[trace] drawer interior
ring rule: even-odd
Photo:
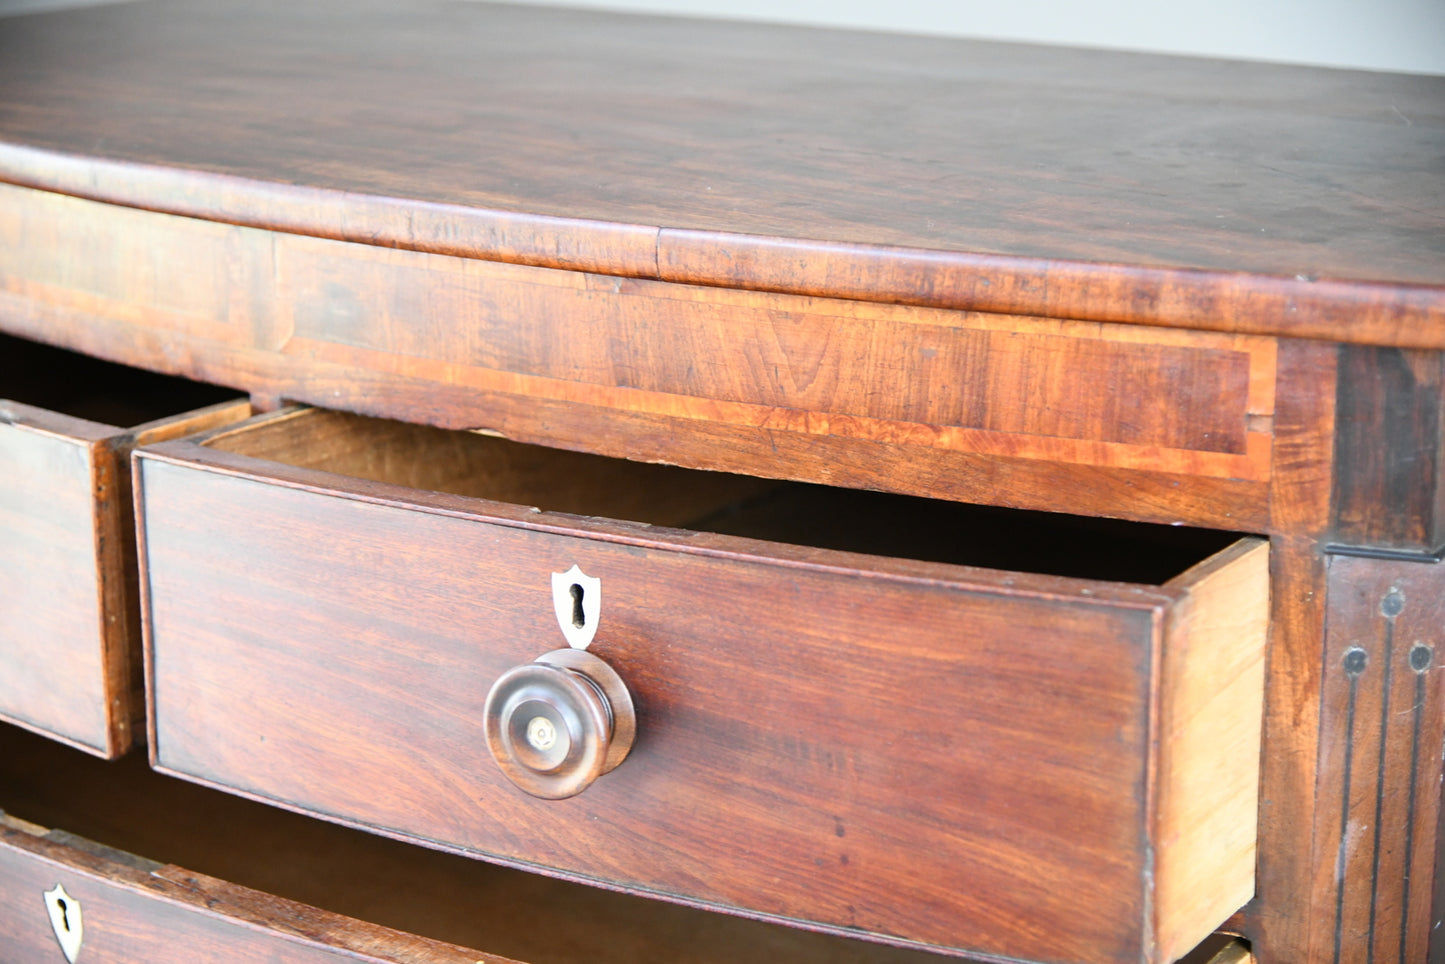
[[[238,393],[234,390],[137,369],[0,333],[0,397],[75,417],[112,426],[133,427],[236,398]]]
[[[532,506],[544,510],[699,530],[841,551],[1061,576],[1161,585],[1239,539],[1238,533],[983,506],[647,464],[525,444],[471,432],[444,430],[317,409],[306,409],[258,420],[210,438],[204,444],[229,452],[391,484]]]
[[[914,964],[941,959],[937,955],[858,942],[597,889],[435,852],[296,815],[154,773],[138,753],[113,763],[95,759],[0,723],[0,810],[26,821],[73,834],[164,864],[172,864],[355,918],[535,964],[574,962],[686,961],[701,964],[744,961],[837,962],[841,964]]]

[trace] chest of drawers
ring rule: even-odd
[[[1422,78],[470,4],[176,4],[149,1],[0,20],[0,328],[5,334],[7,580],[4,718],[104,756],[121,755],[143,721],[150,767],[260,802],[261,822],[287,809],[402,840],[392,869],[461,854],[436,872],[466,902],[473,858],[703,908],[704,931],[723,910],[829,933],[785,938],[791,957],[944,953],[1045,962],[1172,961],[1215,928],[1246,937],[1260,961],[1421,960],[1433,934],[1442,721],[1436,655],[1442,619],[1442,354],[1445,342],[1444,82]],[[6,894],[49,867],[167,909],[300,947],[362,947],[386,960],[442,960],[506,944],[321,898],[227,869],[222,846],[152,853],[155,838],[53,803],[68,766],[14,733]],[[503,672],[570,643],[613,665],[635,699],[636,733],[625,760],[574,797],[541,802],[509,784],[486,749],[486,692]],[[44,383],[90,381],[91,358],[124,365],[111,400],[166,375],[164,411],[67,414]],[[35,824],[82,832],[173,864],[154,865],[37,832]],[[603,693],[602,730],[622,718]]]

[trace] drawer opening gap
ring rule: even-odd
[[[0,333],[0,398],[111,426],[133,427],[241,397],[235,390],[138,369]]]
[[[1161,585],[1236,541],[1240,533],[961,503],[645,463],[520,443],[491,435],[434,428],[319,409],[303,409],[266,417],[206,439],[206,446],[238,454],[390,484],[535,507],[547,511],[696,530],[830,550],[1049,575]],[[574,619],[582,618],[580,600],[574,596]]]

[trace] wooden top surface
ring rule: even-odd
[[[1445,341],[1445,78],[470,3],[278,0],[245,3],[147,1],[0,19],[0,179],[118,203],[303,233],[476,257],[683,281],[913,303],[1435,346]]]

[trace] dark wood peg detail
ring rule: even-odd
[[[561,799],[577,795],[627,757],[637,732],[633,699],[620,676],[603,660],[579,649],[559,649],[505,672],[490,689],[484,708],[485,732],[490,752],[507,778],[526,793],[545,799]]]

